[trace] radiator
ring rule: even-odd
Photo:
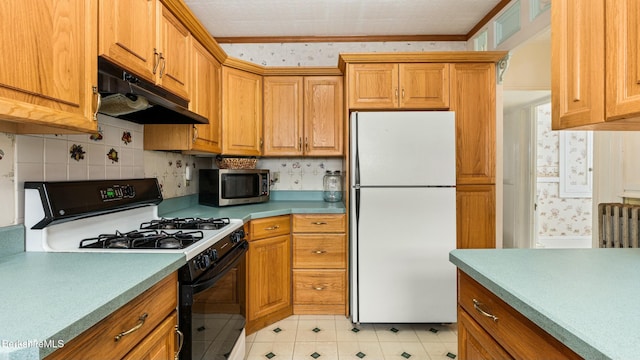
[[[598,205],[599,247],[604,248],[639,248],[639,215],[640,205],[632,205],[616,203],[601,203]]]

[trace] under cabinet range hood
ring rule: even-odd
[[[124,69],[103,58],[98,57],[98,90],[101,96],[101,103],[97,111],[106,115],[141,124],[208,124],[208,119],[189,110],[187,101]]]

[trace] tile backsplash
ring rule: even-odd
[[[272,185],[271,190],[310,190],[317,191],[323,189],[323,178],[327,170],[343,170],[342,159],[338,158],[260,158],[256,167],[270,170],[272,178],[274,178],[274,173],[279,173],[279,180]]]
[[[10,201],[4,203],[13,205],[0,207],[0,226],[23,223],[24,201],[23,185],[25,181],[52,181],[117,179],[151,177],[157,177],[161,185],[164,198],[169,198],[197,193],[197,168],[210,167],[212,163],[211,158],[198,158],[180,153],[147,151],[143,151],[143,125],[121,120],[107,116],[99,115],[98,119],[99,131],[94,134],[60,135],[15,135],[0,133],[0,196]],[[187,167],[191,167],[194,175],[192,181],[187,182],[185,176]]]

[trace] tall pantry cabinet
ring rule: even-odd
[[[457,222],[457,248],[494,248],[496,243],[496,64],[507,52],[435,52],[423,53],[340,54],[339,67],[345,72],[348,102],[346,116],[350,110],[450,110],[456,113],[456,192]],[[348,135],[348,124],[345,129]]]

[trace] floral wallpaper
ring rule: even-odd
[[[560,187],[559,144],[558,131],[551,131],[551,103],[536,107],[537,129],[537,184],[538,236],[545,237],[579,237],[590,236],[592,231],[592,198],[578,198],[560,197],[559,192]],[[578,133],[573,140],[569,141],[570,147],[566,150],[570,156],[569,170],[577,172],[581,168],[580,164],[586,164],[586,153],[585,142],[578,139],[583,136]]]
[[[405,52],[428,51],[467,51],[466,42],[430,41],[432,42],[347,42],[325,43],[259,43],[221,44],[221,46],[228,55],[237,58],[264,66],[337,66],[339,53],[381,52]]]

